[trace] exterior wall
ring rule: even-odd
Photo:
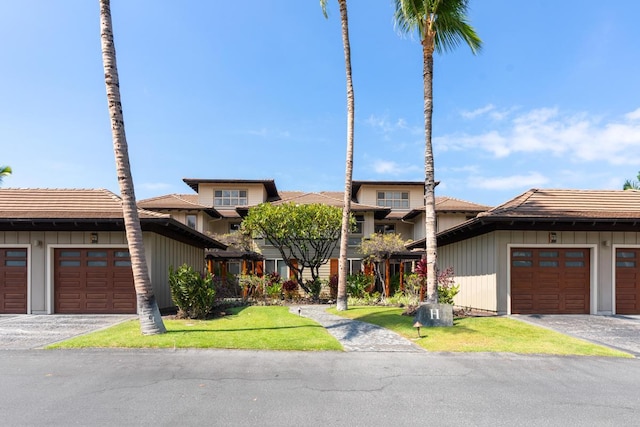
[[[28,251],[28,314],[53,314],[54,300],[53,283],[54,285],[53,254],[55,248],[68,247],[100,248],[104,247],[113,248],[127,248],[125,232],[98,232],[98,243],[91,243],[92,232],[39,232],[0,232],[0,246],[9,247],[26,247]],[[168,271],[169,265],[178,266],[186,262],[198,270],[204,270],[204,250],[184,244],[154,233],[144,232],[145,253],[154,290],[160,308],[173,307],[168,284]]]
[[[187,264],[193,267],[195,271],[205,272],[205,257],[203,249],[182,243],[155,233],[145,233],[144,237],[146,257],[152,284],[159,308],[168,308],[174,306],[171,296],[169,284],[169,267],[176,269],[183,264]]]
[[[214,190],[247,190],[247,199],[249,206],[257,205],[266,201],[267,195],[263,184],[257,184],[227,183],[223,184],[213,183],[201,183],[198,187],[198,200],[200,204],[207,206],[213,206],[214,198]]]
[[[550,231],[498,231],[438,248],[439,268],[443,269],[453,265],[456,282],[461,284],[461,289],[455,304],[506,314],[510,314],[510,249],[520,247],[549,247],[565,248],[578,247],[590,249],[591,263],[591,313],[605,315],[615,313],[615,250],[620,247],[640,247],[640,233],[632,232],[607,232],[559,231],[555,232],[556,243],[550,243]]]
[[[453,213],[442,213],[437,215],[437,232],[440,232],[458,225],[466,221],[467,219],[467,215],[462,213],[463,214]]]
[[[382,185],[378,186],[368,185],[363,185],[356,196],[359,203],[372,206],[376,206],[377,200],[377,192],[382,191],[409,192],[409,209],[416,209],[424,206],[424,186]]]
[[[455,283],[460,285],[460,291],[454,300],[456,305],[495,312],[506,312],[506,308],[499,299],[500,294],[497,280],[498,274],[498,261],[496,247],[496,237],[494,233],[490,233],[463,241],[438,248],[438,267],[441,271],[453,266]]]

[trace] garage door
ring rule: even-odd
[[[56,313],[73,314],[123,314],[136,312],[136,298],[130,259],[128,250],[124,249],[78,248],[80,249],[55,249],[54,254],[55,270],[54,297]]]
[[[511,312],[515,314],[590,314],[590,249],[530,248],[518,249],[511,250]]]
[[[23,248],[0,248],[0,313],[5,314],[23,314],[27,313],[27,249]]]
[[[615,276],[616,280],[615,288],[616,296],[616,314],[640,314],[640,249],[634,248],[616,249],[616,272]]]

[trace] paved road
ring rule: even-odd
[[[290,352],[204,350],[56,350],[48,351],[0,351],[0,424],[14,426],[189,426],[193,425],[250,426],[405,426],[422,424],[444,426],[637,426],[640,412],[640,359],[520,356],[507,354],[449,354],[420,352]]]

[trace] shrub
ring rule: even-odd
[[[282,289],[284,293],[285,298],[290,299],[297,299],[299,286],[296,280],[286,280],[282,285]]]
[[[215,300],[215,291],[213,287],[213,278],[210,273],[202,274],[194,271],[192,267],[186,264],[184,264],[175,271],[170,266],[169,275],[169,282],[173,301],[179,309],[178,314],[180,317],[195,318],[205,318],[211,313]]]
[[[455,284],[454,273],[453,267],[450,267],[445,270],[436,272],[437,278],[437,286],[438,302],[442,304],[447,304],[454,305],[454,298],[459,292],[460,286]],[[421,287],[425,286],[426,270],[426,261],[423,257],[416,265],[416,274],[409,275],[407,279],[407,289],[419,295]]]
[[[311,296],[314,301],[316,301],[319,299],[320,293],[322,289],[322,282],[321,280],[316,278],[315,280],[307,280],[305,284],[308,289],[309,289]]]
[[[362,298],[366,294],[367,294],[366,290],[372,283],[373,277],[360,273],[356,274],[347,276],[347,292],[348,296],[358,298]]]

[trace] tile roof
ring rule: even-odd
[[[7,189],[0,189],[0,230],[31,231],[46,231],[50,230],[67,231],[79,230],[84,231],[124,231],[124,223],[121,198],[108,190],[100,189]],[[143,231],[152,231],[185,243],[204,248],[227,248],[223,244],[176,221],[169,215],[138,208],[138,213]]]
[[[43,218],[52,219],[100,219],[123,218],[121,198],[110,191],[102,189],[17,189],[7,188],[0,190],[0,218],[5,219]],[[163,214],[142,209],[138,209],[140,218],[169,218],[169,215]]]
[[[567,219],[576,220],[585,219],[589,220],[594,219],[640,219],[640,191],[636,190],[572,190],[532,189],[494,208],[480,214],[479,216],[485,219],[496,218],[536,218]]]
[[[342,208],[344,205],[343,192],[313,192],[309,193],[295,192],[291,192],[290,197],[273,202],[272,204],[277,205],[290,202],[302,204],[323,204]],[[377,212],[381,215],[389,213],[390,209],[381,207],[362,204],[355,202],[351,202],[351,212],[357,212],[372,211]]]
[[[159,209],[206,209],[211,207],[209,207],[199,204],[197,194],[170,194],[138,201],[138,206],[142,208]]]
[[[470,202],[462,200],[456,198],[441,196],[435,198],[436,207],[436,211],[445,212],[483,212],[491,209],[491,207]]]

